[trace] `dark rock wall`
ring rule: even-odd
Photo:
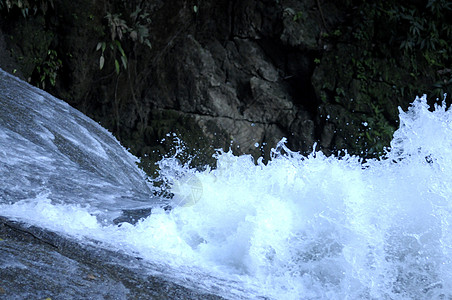
[[[36,67],[49,59],[46,51],[54,49],[62,63],[54,86],[47,83],[46,89],[84,112],[112,131],[133,153],[144,158],[145,166],[171,149],[170,143],[159,143],[170,132],[177,133],[198,156],[194,164],[208,163],[215,148],[231,148],[238,153],[268,156],[269,150],[283,137],[287,137],[289,148],[306,153],[310,152],[314,143],[326,153],[335,153],[342,148],[366,156],[376,155],[384,146],[388,146],[392,132],[397,126],[397,106],[406,107],[416,95],[424,93],[438,78],[438,70],[448,70],[445,65],[431,66],[415,54],[406,55],[399,49],[400,41],[391,42],[386,33],[394,31],[394,25],[382,12],[364,1],[275,0],[163,1],[73,1],[59,0],[45,13],[39,13],[23,18],[15,11],[3,12],[4,19],[0,24],[8,50],[19,63],[17,74],[40,83]],[[111,29],[105,17],[107,13],[118,14],[131,29],[147,16],[151,21],[147,26],[152,49],[124,35],[120,42],[127,59],[127,68],[121,68],[119,48],[106,48],[104,68],[99,69],[100,51],[95,48],[100,41],[112,44]],[[141,19],[132,17],[139,7]],[[422,70],[413,74],[413,67]]]

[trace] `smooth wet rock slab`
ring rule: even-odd
[[[223,299],[217,296],[192,289],[173,282],[164,276],[148,275],[149,263],[142,261],[138,258],[103,249],[94,245],[85,244],[68,237],[64,237],[55,233],[4,218],[0,218],[0,299],[158,299]]]

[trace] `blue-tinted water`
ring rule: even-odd
[[[452,112],[441,105],[429,112],[425,98],[415,100],[408,112],[400,112],[400,124],[386,156],[363,163],[358,157],[327,157],[319,152],[304,157],[286,148],[283,141],[276,145],[271,162],[256,164],[250,156],[235,156],[230,152],[218,152],[216,168],[199,171],[180,164],[176,159],[169,157],[160,162],[162,179],[171,187],[174,197],[169,201],[174,208],[168,213],[152,195],[153,187],[135,165],[135,159],[120,146],[108,132],[75,110],[39,90],[29,87],[29,94],[15,95],[13,89],[1,100],[0,137],[0,173],[2,180],[0,191],[0,215],[18,219],[84,240],[88,239],[100,241],[102,245],[164,264],[199,282],[206,289],[216,286],[216,292],[233,299],[264,297],[280,299],[436,299],[452,297]],[[124,223],[119,226],[111,222],[122,210],[154,206],[152,215],[134,224]],[[218,290],[226,281],[229,287]]]

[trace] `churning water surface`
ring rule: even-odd
[[[124,251],[151,261],[159,261],[176,268],[183,268],[186,276],[192,276],[206,286],[217,278],[231,282],[232,289],[221,293],[226,297],[292,299],[448,299],[452,296],[452,111],[440,105],[430,112],[425,97],[415,100],[407,112],[400,112],[400,128],[395,132],[390,151],[382,158],[364,162],[359,158],[346,155],[339,158],[315,152],[306,157],[287,149],[283,140],[274,148],[272,160],[265,164],[260,161],[256,164],[249,155],[235,156],[230,152],[218,152],[216,168],[199,171],[180,164],[173,156],[160,161],[161,177],[173,190],[172,209],[169,213],[155,204],[151,215],[134,224],[123,223],[118,226],[102,219],[109,216],[104,209],[112,198],[104,199],[97,193],[78,203],[53,200],[51,192],[40,192],[19,201],[0,201],[0,214],[82,239],[98,240],[106,247]],[[3,168],[8,165],[8,146],[2,143],[0,150],[4,154]],[[10,182],[17,190],[26,189],[22,182]],[[40,179],[39,172],[27,176]],[[47,158],[39,157],[44,167]],[[85,132],[87,139],[97,139]]]

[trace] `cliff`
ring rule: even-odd
[[[194,164],[204,165],[216,148],[231,148],[236,152],[268,157],[269,150],[283,137],[288,137],[288,148],[305,153],[312,151],[313,144],[328,154],[344,149],[364,157],[379,155],[388,144],[394,130],[398,125],[397,106],[405,108],[416,95],[427,93],[432,100],[451,89],[451,49],[447,42],[451,28],[451,8],[440,1],[426,4],[414,0],[403,4],[393,1],[383,4],[369,4],[364,1],[265,0],[175,1],[129,1],[113,0],[104,2],[55,0],[51,1],[29,1],[30,9],[24,14],[24,8],[17,5],[1,9],[4,19],[0,24],[4,41],[1,67],[22,77],[61,98],[99,122],[115,134],[133,153],[142,158],[145,169],[150,172],[157,157],[171,150],[166,133],[177,133],[195,156]]]

